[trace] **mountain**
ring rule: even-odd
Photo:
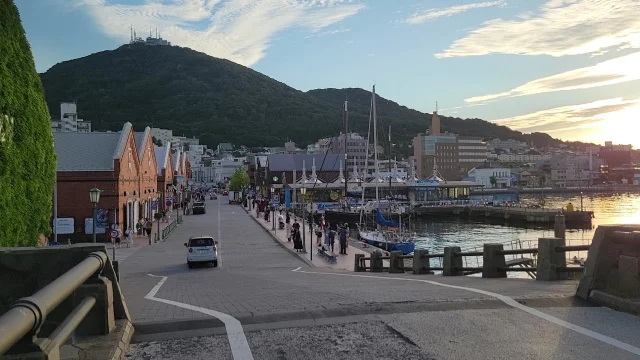
[[[59,118],[59,102],[77,101],[81,118],[91,121],[95,130],[120,130],[123,123],[129,121],[138,129],[149,126],[172,129],[176,135],[198,136],[203,144],[214,146],[221,142],[230,142],[250,146],[281,146],[289,139],[301,145],[315,142],[319,138],[334,135],[343,130],[342,104],[346,96],[349,100],[349,129],[365,134],[368,129],[369,111],[371,92],[360,89],[325,89],[302,92],[244,66],[185,48],[173,46],[149,46],[133,44],[57,64],[41,75],[51,116]],[[431,116],[377,96],[379,129],[392,128],[392,140],[405,148],[416,134],[425,131]],[[441,116],[443,129],[465,135],[533,140],[540,145],[558,142],[545,134],[527,135],[478,119],[465,120]]]

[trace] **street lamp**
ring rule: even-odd
[[[92,204],[92,214],[93,219],[92,224],[92,242],[96,244],[96,223],[97,203],[99,202],[101,191],[100,189],[94,187],[90,191],[90,200]]]
[[[306,198],[305,196],[306,192],[306,188],[303,183],[302,189],[301,187],[300,191],[303,198],[303,212],[302,225],[303,247],[303,252],[306,252],[306,234],[305,230],[306,208]],[[311,251],[312,247],[311,243],[310,245],[310,251],[311,259],[312,261],[312,257],[313,251]],[[311,241],[312,243],[313,238],[311,236]],[[311,227],[311,224],[308,225]]]
[[[275,191],[275,187],[272,186],[271,189],[271,200],[272,224],[272,229],[275,233],[276,230],[275,219],[275,207],[273,202]]]

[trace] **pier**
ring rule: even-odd
[[[547,209],[520,207],[476,206],[468,204],[464,205],[448,205],[444,205],[426,206],[422,206],[415,209],[416,216],[421,217],[444,216],[451,216],[466,217],[472,219],[498,219],[513,222],[541,225],[553,225],[555,221],[555,216],[562,213],[565,217],[565,221],[568,226],[586,226],[591,224],[594,214],[592,211],[564,211],[561,209]]]

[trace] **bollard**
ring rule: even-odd
[[[502,244],[484,244],[483,251],[483,263],[482,278],[507,278],[506,265],[505,256],[497,254],[498,251],[503,251],[504,249]]]
[[[423,256],[429,254],[429,250],[415,250],[413,258],[413,274],[433,274],[433,271],[430,271],[430,259]]]
[[[463,275],[463,271],[459,270],[463,267],[462,257],[456,256],[454,255],[461,252],[461,247],[444,247],[443,268],[442,276],[459,276]]]
[[[561,214],[557,214],[555,215],[554,226],[554,237],[557,238],[562,239],[566,239],[566,230],[565,219],[565,215]]]
[[[370,262],[371,272],[381,272],[383,271],[383,267],[382,252],[379,250],[377,250],[372,253],[371,254],[371,258]]]
[[[361,267],[364,258],[364,254],[355,254],[354,272],[361,272],[366,271]]]
[[[566,252],[555,252],[555,247],[561,246],[565,246],[565,240],[558,238],[540,238],[538,242],[538,254],[536,276],[536,280],[543,281],[566,280],[568,279],[568,273],[559,273],[555,270],[559,267],[566,267]]]
[[[390,264],[389,273],[404,273],[404,260],[399,257],[403,255],[402,251],[392,251],[390,254]]]

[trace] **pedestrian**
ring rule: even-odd
[[[322,242],[322,230],[320,226],[316,224],[314,226],[317,240],[316,242],[317,246],[321,246]]]
[[[287,210],[286,215],[286,219],[285,221],[288,225],[290,222],[290,214]]]
[[[136,224],[136,234],[137,236],[141,236],[142,234],[142,229],[144,220],[141,218]]]
[[[151,240],[151,236],[152,232],[153,223],[151,220],[147,218],[145,223],[145,227],[146,233],[149,239],[149,241]]]
[[[334,248],[336,232],[334,231],[335,230],[329,229],[330,247],[330,249],[332,253],[334,252]]]
[[[343,227],[340,228],[339,236],[340,248],[340,254],[345,255],[347,255],[347,244],[348,228],[348,224],[345,223]]]
[[[291,242],[292,232],[292,226],[288,220],[290,219],[287,219],[286,226],[286,233],[287,241],[290,242]]]

